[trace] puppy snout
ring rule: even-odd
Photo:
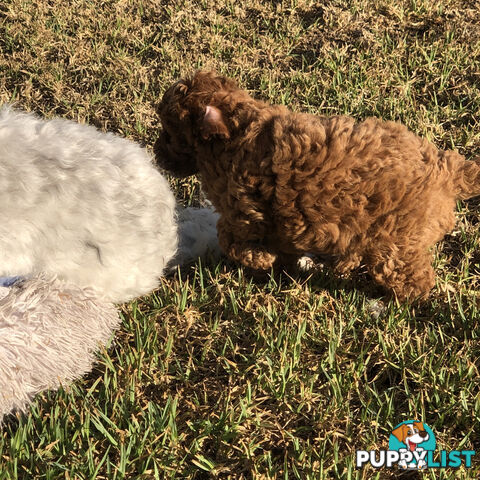
[[[181,178],[183,178],[197,173],[198,169],[192,152],[184,145],[185,141],[181,142],[175,137],[171,137],[169,133],[165,131],[163,131],[154,144],[153,148],[157,165],[172,175]]]
[[[166,164],[168,163],[167,156],[167,145],[170,139],[170,135],[164,130],[159,137],[158,137],[153,146],[153,149],[156,159],[158,165],[166,169]]]

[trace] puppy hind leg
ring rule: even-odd
[[[367,262],[367,267],[369,272],[377,283],[385,287],[391,292],[395,294],[398,299],[402,301],[408,299],[412,301],[425,299],[435,284],[435,274],[431,264],[431,256],[425,248],[419,249],[413,249],[411,248],[406,251],[400,252],[397,247],[393,246],[389,248],[378,249],[370,253]]]
[[[445,158],[453,158],[460,162],[460,166],[456,181],[457,198],[464,200],[480,195],[480,157],[477,157],[472,160],[464,160],[462,156],[455,152],[446,152],[444,155]]]

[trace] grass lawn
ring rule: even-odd
[[[303,278],[274,277],[260,283],[229,262],[205,262],[165,280],[153,295],[121,307],[123,325],[89,376],[58,392],[39,395],[26,417],[10,419],[0,432],[0,480],[25,479],[389,479],[399,477],[396,470],[355,469],[354,451],[387,449],[390,432],[401,421],[419,418],[435,431],[438,450],[478,450],[471,469],[431,469],[422,474],[412,473],[401,478],[480,479],[480,201],[459,205],[457,228],[436,249],[437,284],[430,301],[419,309],[390,302],[379,316],[370,306],[381,295],[364,276],[340,280],[327,271]],[[304,0],[264,1],[256,0],[98,1],[3,0],[0,4],[0,100],[49,117],[60,116],[87,122],[151,146],[159,133],[155,105],[170,82],[199,68],[210,68],[233,77],[260,98],[311,113],[352,115],[360,119],[373,115],[401,122],[442,148],[454,148],[469,157],[480,153],[480,6],[471,0]],[[199,181],[192,179],[171,182],[181,203],[198,202]]]

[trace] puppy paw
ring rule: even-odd
[[[362,257],[358,255],[354,254],[347,256],[338,260],[335,265],[335,272],[339,277],[347,276],[353,270],[359,267],[361,263]]]
[[[243,265],[254,270],[259,270],[263,271],[271,269],[277,258],[276,254],[270,252],[259,246],[233,244],[230,248],[229,254],[233,259],[238,261]]]
[[[366,311],[376,320],[382,317],[386,311],[386,307],[385,303],[381,300],[376,300],[372,299],[367,302],[366,307]]]
[[[307,273],[311,272],[315,270],[317,266],[315,261],[315,257],[309,254],[306,254],[297,259],[297,265],[296,263],[297,268],[300,273]]]

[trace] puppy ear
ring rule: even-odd
[[[407,436],[408,427],[405,423],[394,430],[393,429],[392,433],[400,442],[404,443]]]
[[[206,108],[202,122],[201,129],[201,134],[204,139],[210,139],[214,135],[218,135],[224,138],[229,138],[230,136],[229,132],[222,115],[221,111],[217,108],[209,105]]]

